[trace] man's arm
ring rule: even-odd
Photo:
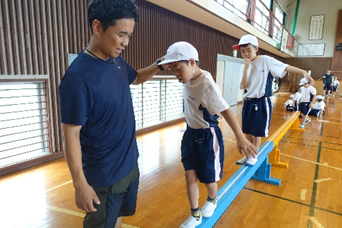
[[[237,140],[237,147],[240,154],[244,153],[248,159],[249,156],[255,157],[258,155],[257,148],[250,142],[246,139],[236,118],[232,111],[229,108],[221,113],[232,130]]]
[[[63,124],[63,128],[65,139],[65,155],[68,166],[72,177],[73,183],[75,189],[75,193],[76,203],[77,207],[88,212],[95,212],[96,210],[93,205],[93,202],[100,205],[100,202],[95,192],[92,187],[88,184],[83,171],[82,162],[82,155],[80,141],[80,130],[82,126],[67,124]]]
[[[151,78],[160,70],[156,62],[147,67],[137,70],[137,74],[138,73],[136,78],[132,83],[133,85],[137,85],[145,82]],[[165,57],[161,57],[160,60],[163,60],[164,58]]]

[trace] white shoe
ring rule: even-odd
[[[306,124],[301,124],[300,127],[302,129],[304,129],[305,125]]]
[[[202,223],[202,213],[199,218],[195,218],[194,216],[190,215],[188,219],[186,221],[181,224],[180,228],[194,228],[198,225]]]
[[[212,202],[207,200],[204,205],[201,209],[202,216],[205,217],[211,217],[213,214],[217,206],[217,198]]]
[[[245,155],[244,157],[237,161],[236,162],[237,165],[242,165],[246,163],[247,162],[247,158]]]
[[[246,162],[246,166],[254,166],[258,160],[257,157],[253,158],[253,156],[250,156]]]

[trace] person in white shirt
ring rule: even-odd
[[[301,116],[303,119],[303,121],[301,125],[300,124],[300,128],[304,128],[307,123],[310,122],[311,121],[309,117],[309,120],[307,117],[307,116],[309,112],[312,107],[313,103],[310,101],[314,101],[316,97],[316,90],[313,86],[309,84],[306,78],[302,78],[300,81],[299,85],[301,85],[304,87],[302,88],[301,89],[301,94],[302,94],[299,105],[299,111],[301,112]],[[308,119],[308,122],[307,121],[307,120]]]
[[[218,200],[216,196],[218,187],[217,182],[222,178],[224,158],[224,152],[223,136],[219,126],[218,113],[222,115],[236,136],[238,150],[241,154],[243,153],[248,157],[257,156],[257,148],[245,137],[237,120],[224,98],[218,86],[209,72],[199,68],[199,58],[198,53],[194,46],[187,42],[181,41],[173,44],[168,48],[164,60],[157,64],[165,65],[174,72],[180,83],[184,84],[183,91],[184,111],[187,128],[184,133],[181,145],[181,159],[185,172],[186,188],[191,211],[191,214],[186,221],[182,223],[181,228],[193,228],[202,223],[202,217],[208,217],[212,216],[216,208]],[[199,192],[198,181],[205,185],[208,195],[207,199],[203,207],[199,210]]]
[[[291,112],[295,111],[294,95],[290,95],[288,100],[284,103],[284,108],[288,111],[293,111]]]
[[[319,117],[322,117],[324,113],[325,109],[325,105],[326,106],[324,101],[323,100],[323,96],[319,95],[317,95],[316,98],[316,102],[314,103],[312,108],[308,115]]]
[[[298,90],[294,95],[294,99],[293,97],[294,103],[295,111],[299,110],[299,106],[298,108],[300,101],[300,99],[302,95],[301,94],[301,90]]]
[[[332,92],[333,96],[334,97],[336,93],[339,95],[340,95],[338,92],[339,82],[336,76],[333,82],[333,89],[332,87],[333,91],[333,94]]]
[[[289,65],[267,55],[257,55],[257,51],[259,50],[258,39],[253,35],[249,34],[241,37],[239,44],[234,45],[233,49],[241,51],[242,56],[244,59],[244,63],[241,67],[240,72],[240,89],[244,89],[245,93],[243,96],[244,102],[242,112],[242,129],[248,140],[254,144],[258,148],[260,147],[261,137],[268,137],[269,132],[272,109],[270,98],[272,95],[272,85],[273,77],[281,78],[285,76],[288,72],[302,75],[314,85],[314,81],[307,71]],[[245,155],[244,157],[237,161],[236,164],[241,165],[253,166],[257,162],[257,158],[253,158],[251,155],[248,160]]]

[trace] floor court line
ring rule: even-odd
[[[300,195],[300,199],[304,201],[305,201],[307,189],[302,189]]]
[[[322,178],[324,179],[319,179],[315,180],[316,183],[320,183],[320,182],[332,180],[332,178]]]
[[[319,228],[324,228],[324,226],[320,224],[318,220],[314,217],[310,217],[310,220]]]
[[[330,166],[326,163],[321,163],[315,162],[305,159],[300,158],[295,156],[287,155],[288,154],[279,153],[284,156],[289,157],[303,161],[310,163],[319,165],[334,169],[341,171],[342,171],[342,168],[341,168]]]
[[[68,181],[62,184],[56,186],[47,190],[46,191],[46,192],[50,192],[51,191],[59,188],[68,184],[72,183],[74,181],[71,180],[69,181]]]

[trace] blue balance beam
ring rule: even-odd
[[[203,218],[202,223],[196,227],[210,228],[214,226],[222,215],[227,209],[235,198],[240,192],[246,184],[251,178],[261,181],[279,186],[281,184],[281,180],[270,177],[271,166],[268,162],[268,154],[273,150],[274,144],[272,141],[266,141],[258,151],[259,154],[257,163],[253,166],[249,166],[243,165],[219,190],[217,196],[218,200],[216,209],[213,215],[209,218]]]

